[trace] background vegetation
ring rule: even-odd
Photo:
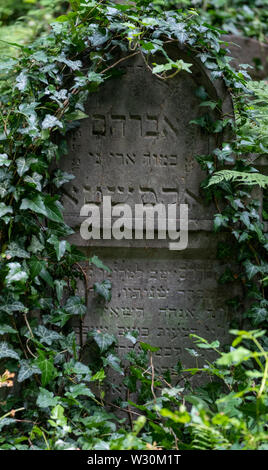
[[[268,341],[266,333],[268,316],[266,291],[268,271],[267,258],[268,244],[263,222],[268,209],[253,197],[252,188],[267,186],[267,177],[258,173],[255,164],[267,151],[267,82],[251,82],[245,68],[237,71],[230,66],[218,26],[263,39],[266,33],[265,2],[196,2],[197,9],[193,10],[193,2],[169,2],[138,0],[135,7],[94,1],[41,2],[8,1],[1,6],[2,54],[0,65],[1,90],[0,113],[0,232],[1,236],[0,291],[0,386],[1,390],[0,449],[231,449],[242,450],[267,449],[268,383]],[[219,281],[225,290],[232,281],[243,287],[243,296],[231,299],[232,311],[240,313],[241,322],[232,323],[233,344],[226,347],[216,339],[210,344],[204,339],[193,335],[193,348],[188,352],[196,358],[196,368],[185,371],[179,361],[172,372],[178,379],[173,383],[169,372],[160,376],[153,362],[157,348],[139,341],[136,331],[127,334],[127,339],[134,347],[122,363],[116,352],[117,339],[108,333],[90,332],[85,344],[77,342],[71,323],[73,317],[79,318],[81,327],[86,310],[85,300],[76,295],[76,280],[84,279],[83,260],[105,271],[109,269],[96,256],[88,260],[65,239],[72,231],[64,224],[60,199],[62,185],[73,177],[57,169],[51,172],[51,165],[66,153],[65,136],[84,116],[84,105],[89,93],[94,92],[116,72],[116,52],[141,53],[145,59],[158,52],[164,55],[166,63],[152,71],[165,78],[172,70],[188,69],[182,61],[173,61],[166,55],[165,42],[172,40],[183,44],[199,56],[214,78],[223,78],[234,100],[236,122],[221,113],[221,103],[214,103],[202,88],[197,91],[204,114],[193,125],[200,125],[206,133],[221,133],[224,128],[230,128],[236,137],[210,154],[195,157],[208,175],[202,186],[203,196],[217,205],[213,228],[230,232],[231,241],[219,245],[218,256],[228,262],[235,260],[239,268],[234,272],[228,269]],[[109,369],[118,374],[127,389],[126,399],[113,404],[107,403],[105,386]],[[110,301],[111,285],[105,281],[95,285],[95,293],[104,301]],[[213,350],[216,356],[214,363],[198,364],[201,349]],[[203,387],[193,388],[190,377],[198,374],[207,378]],[[84,364],[83,351],[87,346],[95,350],[94,360]],[[210,119],[210,108],[218,110],[218,120]],[[121,412],[126,418],[116,417],[112,410]],[[136,394],[135,404],[129,400],[131,392]]]

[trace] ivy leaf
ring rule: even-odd
[[[53,279],[49,272],[48,272],[46,268],[43,268],[40,272],[39,276],[52,288],[54,287],[54,284]]]
[[[87,75],[87,77],[89,80],[89,81],[99,84],[103,82],[104,80],[103,76],[99,73],[97,73],[93,71],[89,71]]]
[[[140,347],[145,351],[156,352],[161,348],[157,347],[154,347],[149,344],[142,342],[140,342]]]
[[[93,336],[93,337],[95,341],[99,347],[101,352],[105,352],[111,345],[117,342],[115,336],[111,334],[107,333],[104,333],[98,330],[94,330],[94,331],[89,333],[89,336]]]
[[[38,239],[35,235],[33,235],[31,240],[31,244],[29,245],[28,250],[34,254],[38,253],[44,250],[44,246]]]
[[[55,198],[48,196],[46,196],[44,200],[45,204],[46,214],[49,219],[55,222],[63,223],[63,217],[60,209]]]
[[[9,263],[8,266],[9,271],[6,277],[6,281],[7,285],[9,285],[14,282],[23,281],[25,282],[28,278],[28,274],[23,270],[20,264],[20,263],[15,262],[13,263]]]
[[[244,223],[247,228],[251,228],[250,215],[248,212],[244,211],[240,216],[240,220]]]
[[[53,182],[57,188],[61,187],[64,184],[69,182],[75,178],[75,176],[66,172],[60,171],[62,170],[57,170],[57,171],[53,180]]]
[[[111,283],[109,280],[105,280],[100,283],[98,283],[98,282],[94,284],[94,289],[96,293],[102,297],[107,301],[110,301],[111,299],[111,287],[112,289]]]
[[[257,326],[266,321],[267,321],[268,317],[268,301],[264,300],[262,300],[259,304],[257,303],[252,305],[248,312],[247,316],[251,319],[253,326]]]
[[[9,344],[5,342],[1,342],[0,345],[0,359],[5,358],[12,358],[18,360],[20,359],[19,355],[9,346]]]
[[[258,266],[253,264],[252,264],[250,260],[246,260],[244,263],[245,270],[249,280],[251,280],[260,270]]]
[[[222,214],[216,214],[214,218],[214,230],[217,231],[222,227],[228,227],[228,217]]]
[[[8,167],[10,165],[11,161],[11,160],[8,159],[8,155],[4,153],[5,154],[0,154],[0,166],[4,166]]]
[[[74,61],[69,59],[65,57],[64,53],[63,53],[58,57],[56,58],[58,62],[60,62],[66,64],[70,69],[74,71],[78,70],[82,67],[82,63],[80,60]]]
[[[54,283],[56,288],[56,292],[58,301],[59,303],[61,300],[63,295],[63,291],[64,287],[68,285],[66,281],[64,280],[55,280]]]
[[[64,415],[64,410],[63,406],[59,405],[56,405],[53,409],[51,413],[51,419],[47,421],[51,426],[55,427],[59,427],[63,428],[65,433],[70,432],[71,432],[71,430],[70,426],[67,426],[67,420],[65,416]]]
[[[10,326],[6,324],[1,324],[0,327],[0,335],[17,333],[17,331],[13,328]]]
[[[30,166],[30,162],[25,160],[25,158],[23,157],[21,157],[16,160],[17,169],[17,173],[18,171],[19,176],[22,176],[25,172],[29,170]]]
[[[52,244],[55,250],[57,256],[57,260],[60,261],[60,260],[63,256],[66,250],[70,245],[69,244],[66,240],[60,240],[54,235],[52,235],[48,240],[49,243]]]
[[[20,367],[17,379],[19,381],[17,382],[22,382],[30,377],[35,374],[41,374],[41,372],[39,368],[35,365],[30,362],[31,361],[25,360],[21,360],[20,363]]]
[[[29,265],[31,278],[35,279],[34,278],[39,275],[42,270],[46,265],[46,262],[43,260],[39,260],[38,258],[34,257],[33,256],[29,262]]]
[[[22,92],[26,90],[28,83],[28,78],[25,72],[21,72],[16,78],[16,83],[15,87],[22,91]]]
[[[68,314],[75,315],[82,315],[86,313],[87,308],[82,301],[82,299],[81,298],[77,296],[69,297],[64,307],[64,309]]]
[[[2,418],[0,421],[0,431],[2,431],[2,428],[7,425],[14,423],[16,423],[16,420],[12,418]]]
[[[89,262],[95,265],[97,268],[102,269],[110,273],[111,273],[111,269],[105,265],[103,263],[98,257],[98,256],[95,255],[89,259]]]
[[[2,217],[6,214],[9,213],[13,213],[13,210],[11,206],[8,206],[3,203],[0,203],[0,217]]]
[[[108,366],[108,365],[121,375],[124,375],[124,372],[120,364],[120,360],[119,357],[118,357],[113,354],[109,354],[107,357],[103,358],[102,357],[104,366]]]
[[[53,341],[58,340],[62,338],[62,336],[58,333],[56,331],[50,330],[44,326],[43,325],[39,325],[38,327],[34,329],[34,334],[38,336],[40,338],[40,342],[45,343],[49,345],[51,345]]]
[[[12,303],[0,304],[0,311],[3,311],[9,314],[11,314],[14,312],[18,312],[27,313],[28,309],[19,301],[13,301]]]
[[[182,59],[175,61],[170,61],[165,64],[161,64],[157,65],[154,66],[152,71],[156,74],[159,74],[163,72],[171,70],[174,68],[178,70],[178,71],[182,71],[183,70],[189,72],[187,73],[191,73],[190,66],[191,68],[192,64],[184,62]]]
[[[138,332],[136,331],[131,331],[133,332],[128,332],[124,335],[126,339],[130,340],[134,345],[137,343]]]
[[[11,242],[8,246],[8,248],[5,253],[9,258],[17,257],[27,259],[25,258],[30,258],[30,254],[25,250],[21,248],[20,247],[16,242]]]
[[[79,109],[65,115],[65,117],[67,120],[72,121],[84,119],[88,118],[88,115],[83,112]],[[70,175],[68,176],[73,176],[71,175]],[[74,179],[74,176],[73,177]]]
[[[34,199],[23,198],[20,208],[21,210],[25,210],[29,209],[36,213],[43,215],[49,219],[55,222],[63,222],[63,218],[60,210],[53,197],[37,195]]]
[[[24,181],[30,185],[30,186],[34,188],[38,191],[41,191],[42,189],[42,187],[40,181],[42,180],[42,176],[39,174],[40,173],[34,172],[32,176],[28,175],[25,176]]]
[[[79,383],[81,384],[74,385],[70,387],[70,391],[65,394],[67,397],[74,398],[81,395],[90,397],[91,398],[95,398],[94,394],[93,393],[84,383]]]
[[[203,101],[207,99],[208,95],[204,87],[202,86],[201,86],[196,89],[195,94],[197,97]]]
[[[43,198],[41,195],[39,195],[32,199],[24,198],[22,201],[20,208],[21,210],[25,210],[29,209],[36,213],[41,214],[45,216],[47,216],[47,213]]]
[[[39,392],[39,393],[36,404],[41,408],[53,407],[57,405],[59,400],[59,397],[55,397],[53,393],[49,391],[44,388],[40,387]]]
[[[42,375],[41,376],[41,382],[44,387],[54,378],[56,377],[57,373],[57,371],[54,366],[53,357],[49,358],[50,359],[46,358],[44,352],[39,350],[39,352],[38,350],[39,356],[37,360],[36,359],[36,364],[40,370]]]
[[[42,129],[49,129],[53,127],[57,126],[61,128],[63,128],[63,125],[55,116],[48,114],[45,117],[45,118],[42,123]]]
[[[249,359],[252,355],[252,352],[249,350],[244,348],[244,347],[240,347],[236,349],[234,349],[228,353],[223,354],[220,358],[216,361],[218,365],[227,366],[233,365],[234,364],[238,364]]]

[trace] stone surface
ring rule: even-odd
[[[125,332],[136,328],[139,332],[141,340],[161,348],[156,356],[157,366],[163,369],[175,365],[179,359],[187,365],[195,364],[195,360],[185,351],[185,347],[193,347],[188,334],[194,333],[210,339],[220,338],[224,344],[228,338],[229,311],[224,301],[233,295],[217,284],[217,277],[226,269],[216,258],[216,248],[219,237],[212,232],[212,220],[215,208],[204,204],[198,188],[204,176],[194,158],[195,154],[207,154],[217,146],[216,137],[203,133],[198,126],[188,124],[203,114],[204,108],[199,107],[200,101],[195,94],[197,87],[203,86],[211,99],[222,99],[225,113],[232,113],[231,101],[221,82],[213,82],[198,61],[185,52],[174,48],[168,52],[175,57],[193,63],[192,74],[180,73],[173,79],[164,81],[152,75],[139,56],[121,63],[122,77],[109,80],[100,91],[89,98],[86,108],[88,116],[69,139],[69,155],[61,162],[61,168],[74,174],[77,178],[65,187],[64,205],[66,222],[76,229],[76,233],[70,238],[90,256],[96,254],[113,271],[110,275],[95,268],[89,269],[88,312],[84,321],[83,334],[94,328],[113,333],[119,338],[119,349],[123,354],[131,346],[124,337]],[[101,203],[103,195],[111,195],[113,204],[126,202],[132,206],[136,203],[189,203],[190,234],[188,249],[179,252],[169,251],[166,240],[82,240],[79,233],[79,226],[82,220],[79,214],[83,203]],[[109,277],[112,283],[112,299],[106,306],[100,303],[93,290],[93,283]],[[217,118],[216,114],[210,114],[213,119]]]
[[[238,68],[240,64],[248,64],[254,67],[247,70],[252,79],[259,80],[266,79],[268,76],[268,44],[262,43],[257,40],[253,38],[249,38],[241,36],[233,35],[225,35],[221,38],[229,43],[228,48],[233,59],[230,64]]]
[[[228,95],[223,89],[221,83],[212,82],[197,61],[192,68],[193,74],[182,72],[172,80],[164,81],[152,76],[139,56],[122,64],[121,69],[126,72],[124,76],[106,83],[101,92],[91,96],[86,108],[89,118],[81,121],[81,126],[74,134],[70,144],[69,157],[62,162],[62,167],[76,175],[76,179],[67,187],[64,202],[66,222],[74,227],[79,226],[83,219],[79,215],[82,205],[86,203],[100,203],[103,196],[112,196],[112,204],[127,203],[133,207],[135,203],[188,203],[189,209],[191,230],[210,230],[214,207],[205,206],[200,195],[199,186],[204,177],[194,156],[200,154],[207,154],[217,146],[215,135],[205,134],[200,127],[188,123],[204,114],[204,108],[199,108],[200,100],[195,95],[196,88],[203,85],[212,99],[224,99],[224,112],[230,112],[231,106]],[[180,56],[190,63],[193,59],[180,53]],[[212,120],[216,118],[216,114],[211,113]]]

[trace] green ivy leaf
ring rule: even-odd
[[[260,268],[256,265],[252,264],[250,260],[246,260],[244,263],[244,266],[249,280],[253,278],[254,276],[260,272]]]
[[[96,293],[102,297],[107,301],[110,301],[112,296],[111,291],[112,288],[111,283],[109,280],[105,280],[100,283],[98,283],[98,282],[94,284],[94,289]]]
[[[98,330],[94,330],[94,331],[89,333],[89,336],[93,336],[94,339],[99,347],[101,352],[104,352],[108,350],[111,345],[116,343],[116,339],[114,335],[108,333],[104,333]]]
[[[22,201],[20,208],[21,210],[25,210],[29,209],[38,214],[40,214],[55,222],[63,222],[63,218],[60,210],[53,197],[48,196],[44,196],[38,195],[32,199],[24,198]]]
[[[29,245],[28,250],[34,254],[38,253],[44,250],[44,246],[38,239],[35,235],[33,235],[31,240],[31,244]]]
[[[249,350],[244,348],[244,347],[240,347],[236,349],[233,349],[228,353],[223,354],[220,358],[216,361],[218,365],[225,366],[230,366],[234,364],[238,364],[244,361],[246,361],[252,357],[252,352]]]
[[[28,309],[19,301],[13,301],[11,302],[7,302],[5,305],[4,303],[0,304],[0,311],[3,311],[11,315],[14,311],[15,312],[27,313]]]
[[[115,356],[115,355],[111,353],[106,357],[103,358],[102,357],[104,366],[110,366],[117,372],[121,375],[124,375],[124,372],[121,366],[119,357]]]
[[[34,257],[32,257],[28,264],[29,264],[31,278],[35,279],[34,278],[39,275],[42,270],[46,265],[46,262],[43,260],[39,260],[38,258]]]
[[[15,87],[19,90],[23,92],[26,90],[28,83],[28,78],[25,72],[21,72],[16,78],[16,83]]]
[[[65,240],[60,240],[54,235],[52,235],[48,240],[48,242],[52,244],[54,247],[58,262],[64,256],[66,249],[70,246],[68,242]]]
[[[22,268],[20,264],[21,263],[14,262],[7,264],[9,271],[6,277],[6,281],[7,285],[11,285],[9,284],[20,281],[26,282],[27,278],[28,280],[28,275]]]
[[[24,177],[24,181],[29,185],[34,188],[38,191],[41,191],[42,189],[41,181],[43,177],[38,173],[36,172],[34,172],[32,176],[28,175]]]
[[[13,350],[8,343],[4,342],[1,342],[0,345],[0,359],[5,358],[12,358],[18,360],[20,359],[18,353]]]
[[[11,206],[7,206],[6,204],[2,203],[0,203],[0,217],[2,217],[8,213],[13,213],[13,210]]]
[[[102,269],[110,273],[111,273],[111,269],[105,265],[103,263],[98,257],[98,256],[95,255],[89,259],[89,262],[95,265],[97,268]]]
[[[253,326],[257,326],[267,321],[268,317],[268,303],[265,299],[261,301],[261,302],[253,304],[249,310],[247,316],[251,319]]]
[[[128,332],[124,335],[126,339],[130,340],[132,343],[133,344],[135,345],[137,342],[138,335],[138,331],[131,331],[133,332]]]
[[[45,118],[42,123],[42,129],[50,129],[56,126],[63,128],[63,125],[55,116],[48,114],[45,117]]]
[[[15,257],[22,258],[27,259],[25,258],[30,258],[30,254],[25,250],[20,247],[16,242],[11,242],[8,246],[8,248],[5,253],[9,260],[9,258],[11,258]]]
[[[4,166],[8,167],[10,165],[11,161],[11,160],[8,159],[8,155],[4,153],[5,154],[0,154],[0,166]]]
[[[37,400],[37,405],[41,408],[53,407],[56,406],[59,400],[59,397],[55,397],[53,393],[49,391],[44,388],[40,387],[39,392],[39,394]]]
[[[228,217],[222,214],[216,214],[214,218],[214,230],[217,231],[221,228],[224,227],[228,227],[228,221],[229,221]]]
[[[23,157],[21,157],[16,160],[17,170],[18,173],[20,177],[21,176],[26,172],[29,170],[30,166],[30,162]]]
[[[42,325],[39,325],[38,327],[33,330],[35,335],[39,337],[40,338],[40,342],[50,345],[53,343],[51,342],[58,340],[62,338],[62,335],[61,335],[55,331],[49,329]]]
[[[61,187],[64,184],[69,182],[75,178],[75,176],[66,172],[60,171],[62,170],[57,170],[56,174],[55,172],[55,177],[53,178],[53,182],[57,188]]]
[[[75,398],[78,396],[87,396],[91,398],[95,398],[95,397],[92,391],[83,383],[79,383],[81,384],[74,385],[70,387],[69,392],[66,393],[66,396],[70,398]]]
[[[156,352],[161,348],[157,347],[154,347],[149,344],[142,342],[140,342],[140,347],[145,351]]]
[[[82,300],[79,296],[72,296],[74,297],[69,297],[64,307],[64,309],[68,314],[73,315],[84,315],[86,312],[87,308],[84,304]]]
[[[1,324],[0,327],[0,335],[9,334],[9,333],[12,334],[17,333],[17,331],[9,325],[5,324]]]
[[[38,352],[39,356],[35,363],[41,371],[41,382],[43,387],[44,387],[51,382],[50,381],[56,377],[57,375],[57,371],[54,365],[53,357],[49,358],[46,358],[44,352],[39,350]]]
[[[30,377],[35,374],[41,374],[41,370],[34,364],[30,361],[26,360],[21,360],[20,363],[20,367],[17,379],[19,381],[17,382],[22,382]]]

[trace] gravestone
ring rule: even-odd
[[[69,139],[69,154],[61,162],[61,169],[74,174],[76,178],[65,186],[64,205],[66,222],[76,230],[69,239],[90,256],[97,255],[111,270],[110,274],[85,263],[89,282],[88,309],[83,326],[83,335],[95,328],[101,331],[115,334],[119,341],[119,350],[122,355],[134,346],[124,337],[128,331],[138,330],[140,340],[160,348],[156,354],[157,366],[162,370],[175,365],[180,359],[185,366],[195,365],[195,360],[184,349],[194,347],[188,335],[193,332],[210,340],[218,338],[224,343],[228,341],[229,312],[225,302],[233,294],[217,284],[217,280],[227,267],[216,259],[217,244],[221,236],[213,233],[214,207],[205,205],[200,193],[199,186],[205,175],[193,156],[207,154],[220,144],[218,136],[205,134],[200,127],[188,122],[201,116],[204,111],[196,94],[197,87],[204,87],[210,99],[223,100],[223,113],[232,114],[232,103],[222,81],[212,81],[208,73],[196,58],[175,47],[169,49],[169,56],[192,63],[192,74],[181,72],[171,80],[162,80],[152,75],[139,54],[120,63],[121,76],[107,81],[98,92],[90,96],[86,105],[86,112],[89,117],[83,120],[78,128]],[[80,217],[80,209],[86,203],[101,204],[103,196],[111,196],[112,204],[127,203],[132,207],[137,203],[189,204],[189,243],[187,249],[180,251],[170,251],[168,240],[153,239],[149,240],[83,240],[78,229],[85,217]],[[112,284],[112,297],[110,303],[101,304],[93,289],[93,283],[104,279],[110,279]],[[213,119],[217,118],[216,112],[209,111]]]
[[[228,49],[232,58],[230,64],[237,69],[239,69],[241,64],[247,64],[253,67],[246,70],[253,80],[260,80],[267,79],[268,75],[268,44],[260,42],[256,39],[235,35],[229,34],[231,35],[223,35],[221,40],[228,42]]]

